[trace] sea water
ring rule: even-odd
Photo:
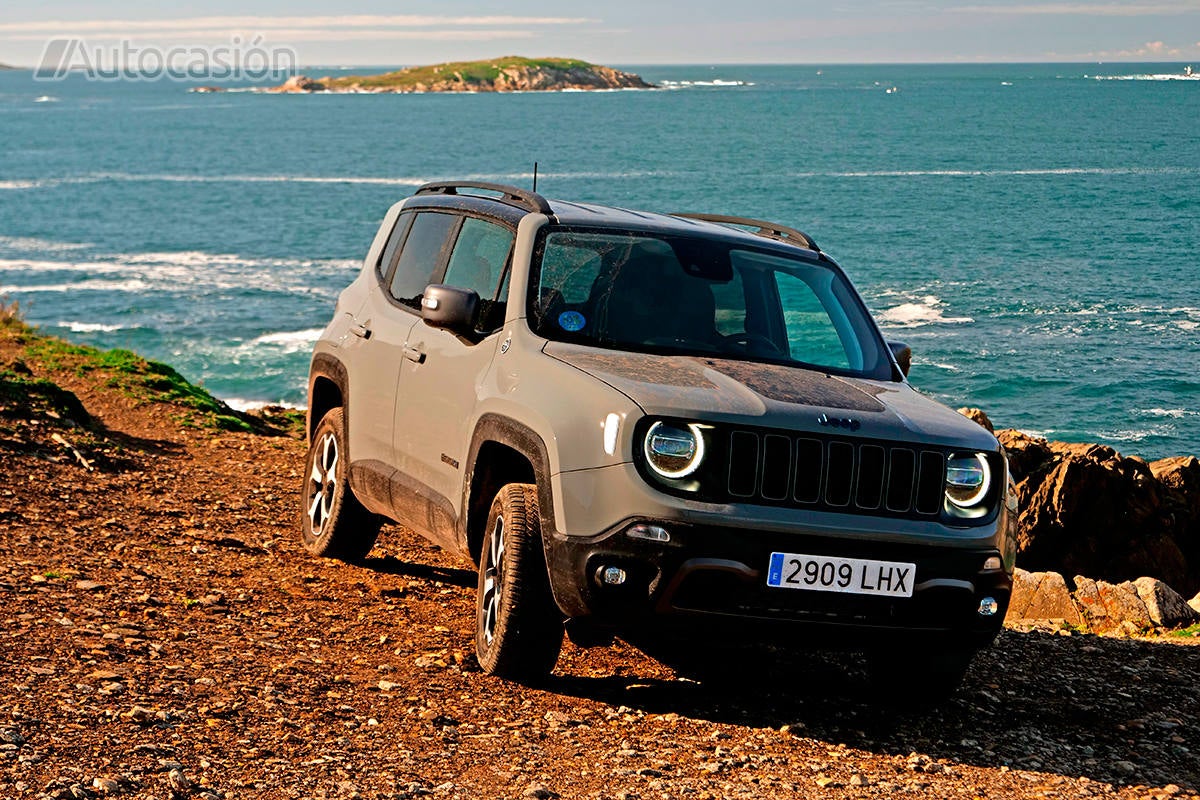
[[[0,295],[19,302],[30,322],[79,342],[130,348],[167,362],[231,403],[303,403],[308,355],[340,289],[350,282],[385,210],[425,180],[462,178],[530,185],[533,161],[540,162],[539,190],[549,196],[668,211],[701,211],[764,218],[803,229],[846,268],[888,335],[914,347],[913,384],[944,403],[983,407],[997,423],[1064,440],[1101,442],[1147,457],[1200,453],[1200,158],[1200,81],[1182,79],[1184,65],[1058,65],[633,67],[662,90],[491,95],[276,95],[245,92],[194,95],[175,82],[35,82],[29,72],[0,73]]]

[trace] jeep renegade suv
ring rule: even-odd
[[[1002,449],[985,429],[914,391],[906,380],[910,350],[884,338],[841,268],[800,231],[757,220],[698,214],[668,215],[546,199],[532,192],[491,183],[429,183],[387,212],[357,278],[342,294],[312,357],[302,532],[311,553],[349,559],[365,557],[386,517],[478,563],[476,650],[485,672],[533,680],[553,670],[565,631],[585,645],[621,636],[655,653],[687,654],[691,664],[721,661],[723,643],[752,641],[793,648],[839,645],[866,651],[873,678],[907,692],[952,690],[976,651],[994,639],[1007,609],[1015,552],[1015,498]]]

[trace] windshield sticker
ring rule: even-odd
[[[558,318],[558,323],[563,330],[570,332],[576,332],[582,330],[586,324],[586,319],[582,313],[573,310],[561,313]]]

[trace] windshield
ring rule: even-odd
[[[857,295],[838,271],[822,263],[708,239],[593,230],[551,229],[543,234],[535,255],[529,300],[529,322],[537,334],[549,339],[623,350],[769,361],[819,367],[832,372],[882,379],[892,378],[891,366]]]

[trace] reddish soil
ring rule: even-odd
[[[297,516],[304,443],[294,435],[223,433],[180,426],[172,409],[106,388],[98,376],[27,362],[29,370],[75,393],[94,420],[91,431],[56,426],[54,418],[3,419],[8,432],[0,441],[0,679],[0,797],[434,798],[1016,797],[1195,796],[1200,787],[1200,650],[1179,639],[1121,639],[1008,630],[977,661],[956,697],[935,710],[895,710],[873,702],[854,656],[816,655],[775,667],[770,683],[748,671],[744,687],[708,686],[684,680],[626,645],[582,651],[567,643],[553,679],[540,689],[511,684],[480,674],[472,650],[475,577],[471,565],[394,526],[386,527],[370,557],[357,566],[313,558],[299,546]],[[0,367],[24,356],[19,343],[0,334]],[[51,433],[56,432],[101,466],[90,472]]]

